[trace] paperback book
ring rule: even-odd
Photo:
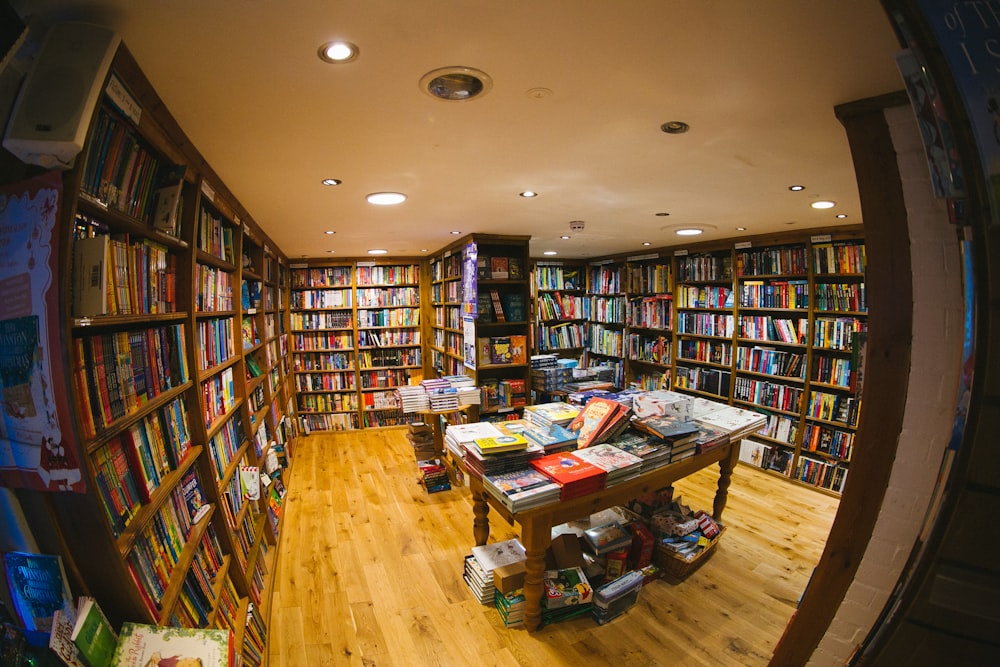
[[[129,622],[124,622],[110,667],[144,667],[166,665],[189,665],[201,667],[232,667],[236,658],[231,634],[228,630],[203,628],[199,629],[154,626]]]

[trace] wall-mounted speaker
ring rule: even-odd
[[[60,23],[50,29],[31,69],[23,82],[9,120],[2,146],[24,162],[50,168],[69,169],[83,147],[90,121],[113,58],[121,41],[120,36],[108,28],[86,23]]]

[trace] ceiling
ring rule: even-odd
[[[562,258],[590,257],[691,243],[674,235],[675,226],[704,227],[698,241],[862,222],[848,142],[833,106],[903,88],[892,57],[899,47],[878,0],[698,0],[662,0],[489,2],[482,0],[10,0],[12,6],[39,29],[54,20],[85,20],[115,27],[185,132],[257,222],[289,257],[360,257],[373,247],[408,256],[436,251],[456,239],[451,232],[529,235],[532,257],[553,249]],[[481,98],[459,102],[434,99],[418,85],[425,73],[446,66],[473,66],[492,77],[493,88]],[[319,60],[317,48],[336,37],[358,44],[361,56],[349,64],[330,65]],[[403,191],[409,200],[396,207],[374,207],[363,199],[368,192]],[[669,120],[689,123],[690,131],[670,136],[660,129]],[[836,201],[835,209],[818,211],[808,206],[816,198]],[[339,187],[321,186],[324,178],[341,179]],[[570,221],[584,221],[583,231],[570,232]],[[518,196],[524,189],[540,193],[533,199]]]

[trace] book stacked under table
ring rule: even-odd
[[[421,482],[429,494],[451,489],[451,486],[447,472],[447,468],[439,458],[421,460],[417,462],[418,469],[421,475]]]

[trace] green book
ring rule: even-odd
[[[91,667],[108,667],[111,663],[118,640],[117,636],[108,620],[95,600],[90,597],[81,597],[78,602],[77,618],[71,638],[85,662]]]

